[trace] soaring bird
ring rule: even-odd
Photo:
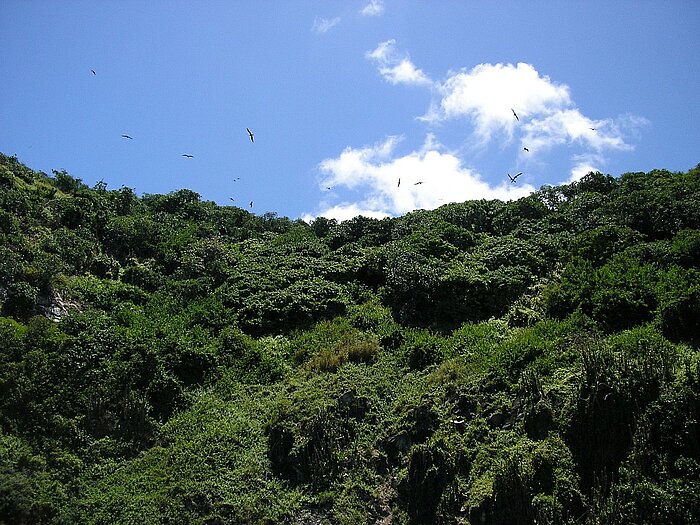
[[[247,131],[249,135],[251,142],[254,142],[254,135],[249,128],[246,128]]]
[[[193,155],[188,154],[184,154],[181,156],[189,158],[193,158]]]
[[[519,121],[519,117],[518,116],[512,107],[511,110],[517,121]]]
[[[249,204],[252,209],[253,206],[253,200],[252,202],[251,200]]]
[[[414,183],[414,185],[419,185],[424,183],[423,181],[419,181],[419,182]]]
[[[96,73],[94,69],[91,69],[91,72],[94,74],[92,75],[96,75]]]
[[[123,134],[122,137],[128,139],[133,140],[133,138],[131,136]]]
[[[511,183],[515,183],[517,178],[521,175],[522,175],[522,172],[520,172],[515,175],[516,176],[511,176],[508,172],[508,177],[510,178],[511,182]]]
[[[398,180],[397,188],[400,187],[401,181],[400,177]]]
[[[595,131],[596,131],[596,128],[590,128],[590,130]]]
[[[529,149],[526,147],[524,147],[523,150],[529,152]]]

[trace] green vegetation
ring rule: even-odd
[[[220,525],[242,523],[682,524],[700,521],[700,166],[686,173],[628,173],[615,178],[595,172],[568,186],[548,187],[515,202],[471,201],[383,220],[360,217],[340,223],[320,217],[310,224],[202,201],[192,190],[138,197],[131,188],[108,190],[103,182],[91,188],[64,172],[35,173],[12,157],[0,155],[0,523]]]

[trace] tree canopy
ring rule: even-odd
[[[380,220],[361,217],[342,222],[319,217],[310,223],[208,202],[187,188],[164,195],[138,195],[133,188],[108,189],[104,181],[90,187],[63,171],[35,172],[12,157],[0,155],[0,523],[191,524],[260,523],[691,523],[700,519],[700,166],[685,172],[626,173],[616,177],[594,172],[571,184],[545,188],[516,201],[469,201]]]

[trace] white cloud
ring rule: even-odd
[[[406,154],[396,152],[402,137],[391,136],[376,145],[359,148],[347,147],[339,156],[322,161],[319,166],[322,176],[320,187],[332,186],[334,190],[320,205],[317,215],[344,220],[359,214],[372,217],[399,215],[418,209],[432,209],[448,203],[482,198],[508,200],[519,198],[536,190],[528,182],[535,165],[541,173],[545,164],[541,158],[549,150],[567,148],[572,168],[567,182],[575,181],[592,171],[601,171],[608,152],[633,150],[633,146],[626,142],[626,137],[635,137],[648,120],[629,115],[616,118],[593,119],[583,114],[573,101],[569,86],[540,73],[530,64],[480,64],[472,68],[448,72],[443,81],[433,81],[412,62],[409,56],[396,50],[394,39],[379,43],[375,49],[366,53],[366,58],[374,62],[383,78],[391,84],[408,84],[427,88],[434,94],[429,108],[420,120],[441,124],[436,129],[443,130],[454,120],[465,120],[473,124],[472,145],[483,148],[498,138],[503,155],[504,144],[520,143],[515,165],[526,174],[512,185],[504,174],[496,185],[485,181],[475,169],[467,166],[462,158],[444,148],[434,134],[428,134],[422,147]],[[341,203],[336,189],[344,189],[359,196],[354,199],[345,197]]]
[[[332,19],[320,18],[317,17],[314,21],[312,28],[312,32],[313,31],[320,34],[328,32],[332,28],[340,22],[340,17],[336,17]]]
[[[597,172],[601,170],[598,167],[588,160],[584,159],[580,159],[574,166],[571,171],[570,177],[563,183],[569,183],[578,181],[586,175],[591,172]]]
[[[321,182],[323,187],[342,185],[352,189],[371,180],[372,176],[367,167],[374,164],[380,164],[384,160],[388,159],[401,138],[394,136],[390,136],[382,143],[359,149],[348,147],[341,153],[339,157],[322,161],[319,166],[322,173],[330,175]]]
[[[391,55],[395,54],[394,48],[395,44],[395,39],[391,39],[384,42],[379,43],[376,49],[372,51],[366,53],[366,57],[381,63],[388,61]]]
[[[541,76],[532,65],[523,63],[516,64],[498,64],[479,64],[469,71],[463,70],[456,73],[451,73],[441,87],[442,96],[437,117],[442,120],[466,117],[473,119],[477,135],[484,141],[488,141],[496,131],[505,131],[510,137],[519,122],[513,114],[514,110],[522,122],[535,115],[549,114],[572,105],[568,87],[554,83],[546,76]]]
[[[358,216],[362,216],[379,219],[389,217],[389,214],[371,209],[363,208],[359,203],[344,203],[324,209],[324,211],[316,215],[306,214],[301,219],[307,222],[310,222],[317,217],[324,217],[330,219],[335,219],[338,221],[343,221],[351,219]]]
[[[368,4],[364,6],[360,13],[365,16],[378,16],[382,14],[384,10],[384,5],[383,0],[371,0]]]
[[[558,110],[542,118],[534,118],[523,125],[524,135],[521,140],[522,144],[537,151],[552,147],[559,144],[571,143],[576,141],[597,151],[601,151],[605,149],[628,150],[632,147],[625,143],[619,129],[612,119],[598,120],[594,121],[582,115],[578,109]]]
[[[395,41],[393,39],[380,43],[376,49],[366,54],[366,57],[376,62],[380,73],[387,81],[393,84],[404,84],[430,86],[434,84],[424,72],[415,66],[407,55],[400,55],[395,49]]]
[[[549,76],[540,74],[533,65],[525,63],[511,64],[479,64],[470,70],[464,69],[449,73],[443,82],[434,82],[404,54],[397,52],[395,39],[382,42],[372,51],[366,53],[366,57],[376,63],[384,79],[393,84],[409,84],[429,87],[436,95],[426,113],[418,119],[429,122],[443,122],[465,118],[473,121],[476,146],[485,146],[496,136],[509,142],[518,134],[522,146],[529,149],[531,158],[555,146],[577,144],[599,153],[605,150],[630,150],[634,148],[625,142],[625,136],[636,136],[640,128],[648,124],[646,119],[630,115],[620,116],[617,120],[609,119],[594,120],[583,115],[573,102],[569,86],[551,80]]]
[[[356,202],[347,202],[332,206],[326,204],[317,215],[344,220],[360,214],[372,217],[381,217],[404,214],[416,209],[433,209],[447,203],[483,198],[509,200],[519,198],[532,192],[535,188],[528,184],[512,185],[503,181],[495,187],[483,180],[478,173],[462,165],[462,161],[452,153],[441,151],[442,147],[436,143],[434,136],[429,134],[422,149],[403,155],[396,155],[396,147],[401,139],[397,137],[389,137],[383,142],[364,148],[346,148],[338,157],[324,160],[319,166],[324,178],[319,182],[320,187],[332,186],[336,188],[342,186],[352,190],[362,190],[363,197]]]

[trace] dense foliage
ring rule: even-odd
[[[340,223],[320,217],[309,224],[203,201],[192,190],[138,197],[132,189],[109,190],[103,182],[91,188],[63,171],[48,175],[32,171],[13,158],[0,155],[0,522],[61,524],[398,523],[544,524],[575,523],[689,523],[700,521],[700,166],[686,173],[627,173],[617,178],[593,172],[574,184],[546,188],[514,202],[470,201],[382,220],[360,217]]]

